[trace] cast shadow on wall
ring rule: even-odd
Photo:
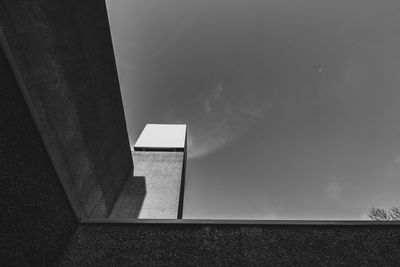
[[[128,178],[118,198],[115,203],[113,208],[108,218],[121,219],[137,219],[140,213],[146,193],[146,185],[144,176],[133,176]]]

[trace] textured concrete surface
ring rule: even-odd
[[[137,177],[129,177],[113,208],[109,218],[138,218],[146,195],[146,186],[145,177]]]
[[[264,265],[275,266],[279,265],[290,266],[296,265],[309,266],[397,266],[400,264],[400,230],[399,226],[386,227],[370,226],[294,226],[260,227],[242,226],[241,231],[244,256],[248,265]]]
[[[62,257],[61,266],[216,266],[400,266],[400,228],[396,226],[285,226],[257,225],[180,225],[112,224],[102,225],[91,224],[80,226],[70,246]]]
[[[178,218],[178,214],[180,202],[181,185],[184,157],[184,152],[163,152],[136,151],[131,153],[133,153],[134,167],[134,177],[129,179],[116,203],[109,218],[118,218],[131,219],[138,218],[143,219],[147,218],[164,219],[174,219]]]
[[[0,0],[0,24],[21,74],[21,80],[25,85],[22,89],[50,156],[75,209],[81,217],[104,217],[108,215],[127,178],[132,173],[132,162],[111,40],[105,2],[96,0],[82,1],[61,0],[57,1],[46,0],[40,1]]]
[[[68,243],[73,233],[78,227],[78,222],[51,162],[35,124],[27,107],[22,94],[0,46],[0,167],[0,266],[55,266],[64,248]]]

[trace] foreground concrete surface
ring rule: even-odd
[[[60,182],[49,157],[38,130],[28,109],[23,96],[3,51],[0,46],[0,266],[57,266],[57,262],[70,238],[78,227],[78,221]]]
[[[105,1],[76,1],[64,0],[56,1],[48,0],[40,1],[0,0],[0,26],[3,30],[5,39],[10,48],[8,55],[13,57],[14,69],[18,69],[20,75],[17,79],[31,113],[34,119],[56,171],[79,218],[108,216],[114,203],[133,167],[125,122],[106,9]]]
[[[61,261],[61,266],[400,266],[400,226],[335,226],[245,225],[213,225],[199,225],[167,224],[163,225],[139,224],[85,224],[80,226]]]

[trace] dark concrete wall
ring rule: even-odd
[[[26,100],[42,136],[43,141],[49,153],[58,174],[70,200],[79,217],[106,217],[110,212],[116,198],[127,178],[131,173],[133,168],[122,103],[104,0],[61,0],[57,1],[49,0],[0,0],[0,27],[2,27],[12,55],[21,74],[19,81],[23,83],[22,89]]]
[[[73,233],[78,227],[78,222],[55,171],[30,113],[3,51],[0,46],[0,181],[0,266],[54,266]]]
[[[61,266],[212,266],[333,266],[341,265],[352,266],[400,266],[400,228],[396,226],[290,226],[256,225],[199,225],[177,224],[173,225],[127,224],[90,224],[80,226],[74,237],[72,242],[62,259]]]

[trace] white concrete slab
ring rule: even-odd
[[[186,129],[187,128],[186,124],[147,124],[138,139],[134,147],[135,149],[140,148],[158,149],[156,148],[164,149],[184,149],[185,145]]]

